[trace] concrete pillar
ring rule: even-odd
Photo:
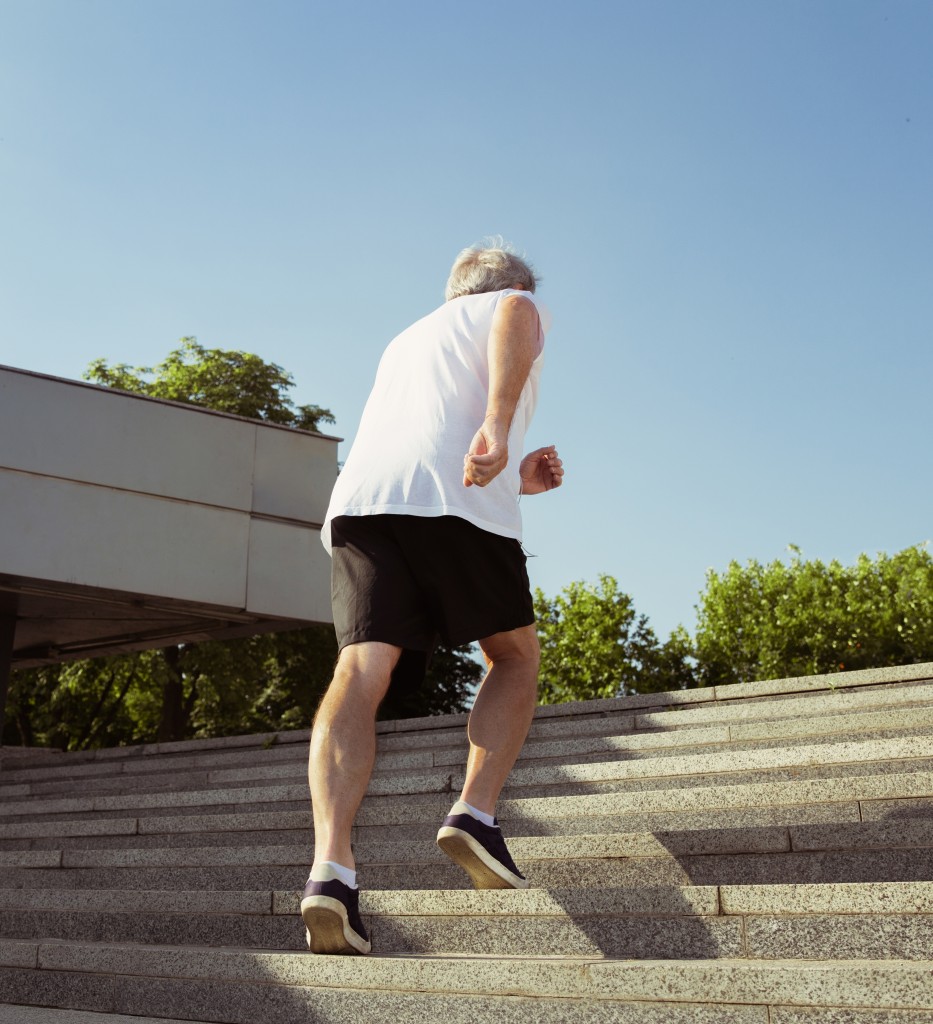
[[[0,612],[0,746],[2,746],[2,741],[9,680],[12,662],[13,648],[16,624],[16,615]]]

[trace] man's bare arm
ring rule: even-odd
[[[538,313],[532,301],[517,294],[504,296],[498,305],[489,339],[489,392],[485,419],[473,439],[464,461],[464,486],[486,486],[506,467],[508,460],[508,434],[517,404],[538,351],[539,324]]]
[[[563,463],[559,456],[556,446],[550,445],[536,450],[526,455],[522,460],[520,466],[521,494],[535,494],[547,492],[562,485],[564,473]]]

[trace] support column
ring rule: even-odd
[[[2,741],[9,681],[12,664],[14,639],[17,619],[15,615],[0,612],[0,746],[2,746]]]

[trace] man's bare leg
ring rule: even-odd
[[[344,647],[339,656],[334,677],[317,712],[312,732],[309,760],[309,778],[315,833],[315,862],[331,861],[351,869],[356,869],[350,843],[352,824],[366,791],[376,755],[375,720],[377,709],[387,691],[392,671],[401,653],[400,648],[378,642],[365,642]]]
[[[470,749],[461,799],[477,809],[494,815],[495,804],[525,740],[532,721],[537,699],[537,677],[540,654],[535,626],[531,625],[483,639],[480,643],[489,668],[475,700],[467,728]]]
[[[536,701],[539,652],[535,628],[531,626],[483,639],[481,643],[489,669],[477,695],[468,725],[470,747],[464,789],[438,832],[437,841],[442,850],[468,873],[476,888],[526,888],[529,884],[512,860],[494,817],[495,804],[526,737],[532,719]]]

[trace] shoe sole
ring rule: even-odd
[[[438,831],[437,844],[448,857],[467,872],[476,889],[526,889],[530,887],[529,881],[513,873],[489,854],[481,844],[466,832],[449,826],[444,826]]]
[[[366,954],[371,951],[371,943],[358,934],[350,925],[345,907],[338,899],[325,896],[312,896],[301,901],[301,915],[306,928],[306,938],[309,950],[314,953],[337,955],[357,955]]]

